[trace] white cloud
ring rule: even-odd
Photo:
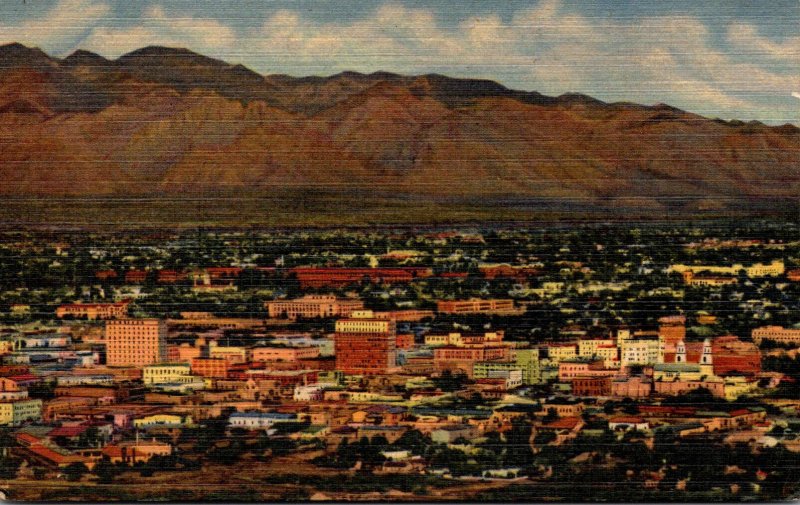
[[[32,46],[39,46],[46,50],[60,50],[64,44],[71,44],[83,37],[85,33],[108,15],[111,9],[107,3],[88,0],[60,0],[56,5],[39,18],[24,21],[18,24],[5,24],[0,21],[0,44],[16,42]]]
[[[110,13],[107,5],[87,0],[63,0],[40,19],[12,27],[0,25],[0,39],[15,40],[47,46],[65,38],[87,36],[73,45],[114,57],[146,45],[180,46],[233,62],[242,62],[261,72],[324,75],[346,70],[369,72],[379,70],[407,73],[439,72],[456,76],[495,78],[510,86],[553,94],[571,91],[588,93],[606,100],[627,100],[647,103],[664,102],[709,115],[778,118],[786,113],[786,102],[775,101],[776,95],[790,100],[789,93],[800,88],[800,74],[796,71],[800,52],[800,36],[775,41],[760,34],[754,26],[732,22],[720,42],[702,20],[688,15],[641,18],[588,17],[563,5],[560,0],[545,0],[513,14],[509,21],[493,13],[468,18],[455,25],[444,24],[430,9],[409,7],[401,3],[386,3],[360,17],[345,22],[321,22],[292,9],[277,10],[251,28],[235,28],[220,20],[184,15],[157,5],[147,8],[133,26],[115,25],[104,19]]]
[[[792,62],[797,65],[800,65],[800,36],[789,37],[781,42],[775,42],[759,34],[757,29],[751,25],[743,23],[735,23],[728,26],[727,37],[729,42],[736,46],[739,50],[751,52],[758,56],[763,56]]]
[[[160,5],[154,5],[146,9],[141,17],[139,25],[130,27],[97,26],[80,44],[82,48],[99,52],[110,57],[117,57],[123,54],[145,46],[158,45],[187,47],[197,52],[215,54],[234,48],[239,42],[233,29],[217,20],[205,18],[176,16],[166,12]]]

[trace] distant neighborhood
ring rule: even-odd
[[[4,234],[0,243],[0,269],[4,285],[0,298],[0,470],[12,497],[47,499],[67,486],[81,486],[81,493],[119,493],[117,499],[141,499],[170,482],[171,499],[203,499],[197,486],[206,479],[237,483],[241,499],[544,499],[568,482],[584,481],[605,499],[634,496],[644,499],[779,499],[796,487],[800,454],[800,315],[800,242],[792,225],[762,229],[757,239],[745,225],[728,229],[658,225],[616,225],[557,229],[290,230],[279,232],[175,232],[108,234]],[[706,467],[689,464],[699,451],[709,456]],[[253,481],[237,480],[243,467]],[[124,495],[134,482],[138,495]]]

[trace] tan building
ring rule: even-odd
[[[290,319],[304,318],[349,317],[353,311],[362,310],[364,306],[362,301],[349,299],[339,299],[331,295],[307,295],[299,299],[266,302],[265,306],[268,311],[270,318],[284,317]]]
[[[295,362],[302,359],[313,359],[319,357],[320,353],[320,348],[316,346],[307,346],[305,347],[257,347],[249,350],[250,357],[250,361],[278,361]]]
[[[800,345],[800,329],[786,328],[779,326],[766,326],[753,329],[751,335],[754,342],[759,346],[763,340],[770,340],[784,344],[793,344]]]
[[[113,303],[84,303],[64,304],[59,306],[56,310],[56,316],[61,319],[68,317],[76,319],[86,319],[90,320],[123,318],[127,317],[128,311],[129,300]]]
[[[38,399],[25,398],[0,402],[0,425],[10,425],[15,426],[23,423],[26,421],[40,421],[42,418],[42,400]]]
[[[745,266],[741,264],[736,264],[729,266],[705,265],[691,265],[677,264],[670,267],[671,271],[681,273],[690,272],[694,273],[707,272],[711,274],[717,274],[734,276],[743,271],[749,277],[779,276],[784,274],[785,270],[785,263],[781,260],[775,260],[768,264],[757,263],[749,266]]]
[[[547,347],[548,359],[553,363],[559,363],[564,360],[575,359],[578,355],[578,346],[575,344],[549,344]]]
[[[510,299],[479,299],[478,298],[465,300],[441,300],[437,301],[437,311],[441,313],[462,314],[477,313],[500,314],[513,314],[518,312],[514,305],[514,301]]]
[[[108,366],[142,366],[164,362],[167,358],[166,338],[167,332],[167,326],[165,321],[157,319],[123,319],[107,321],[105,329],[106,349],[106,357]]]

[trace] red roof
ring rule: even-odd
[[[18,441],[23,443],[30,444],[37,444],[41,441],[36,437],[27,433],[19,433],[15,435],[15,436]]]
[[[36,375],[30,374],[22,374],[24,375],[19,375],[7,377],[10,380],[17,382],[22,382],[34,380],[40,380],[40,377]]]
[[[32,445],[28,450],[52,462],[60,465],[68,461],[68,457],[57,452],[45,446],[41,445]]]
[[[104,447],[102,451],[103,454],[111,458],[118,458],[122,457],[122,451],[121,447],[114,445],[109,445]]]
[[[543,428],[556,429],[567,429],[571,430],[575,428],[581,421],[581,417],[565,417],[542,426]]]
[[[622,416],[609,419],[609,423],[616,423],[635,424],[639,424],[647,422],[643,418],[634,416]]]
[[[88,426],[82,425],[76,425],[74,426],[64,426],[55,428],[46,434],[49,437],[75,437],[80,435],[85,432],[88,428]]]
[[[729,414],[733,417],[751,414],[752,412],[749,410],[745,408],[731,411]]]

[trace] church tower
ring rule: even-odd
[[[682,340],[677,343],[676,348],[675,363],[686,363],[686,348],[684,343]]]
[[[710,339],[705,339],[703,344],[703,348],[700,363],[704,365],[711,365],[713,360],[713,355],[711,343]]]
[[[713,365],[713,352],[711,343],[711,339],[705,339],[703,344],[703,348],[702,353],[700,360],[700,365],[702,374],[706,376],[714,376]]]

